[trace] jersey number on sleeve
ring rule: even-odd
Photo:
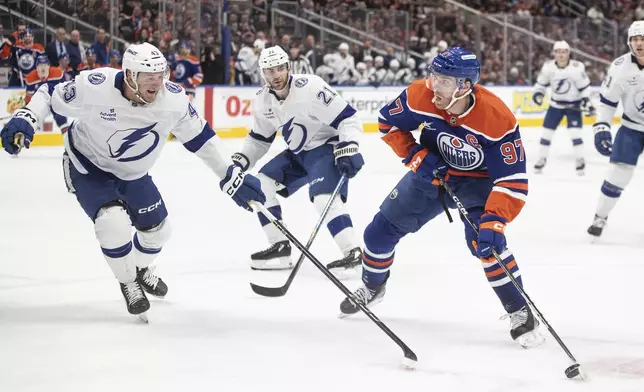
[[[518,161],[523,162],[525,158],[524,148],[523,148],[521,139],[518,139],[513,142],[509,142],[503,143],[500,147],[501,152],[504,157],[504,162],[510,166]],[[517,149],[519,150],[517,154]]]
[[[335,97],[337,94],[329,88],[325,86],[322,90],[320,90],[316,96],[319,100],[320,99],[327,107]]]
[[[612,76],[609,76],[607,75],[604,80],[603,82],[603,86],[606,88],[610,88],[610,84],[612,83]]]

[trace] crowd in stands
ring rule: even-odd
[[[196,0],[167,1],[164,13],[157,0],[132,1],[116,0],[119,6],[110,12],[109,0],[48,0],[49,6],[101,28],[91,44],[98,64],[108,63],[113,48],[125,49],[121,45],[103,35],[113,27],[117,39],[130,43],[149,42],[158,47],[170,58],[182,47],[192,51],[201,63],[204,84],[222,84],[228,78],[231,84],[259,83],[255,64],[247,55],[252,52],[255,56],[265,46],[278,44],[293,55],[294,64],[326,78],[332,83],[381,85],[395,83],[404,84],[411,77],[422,77],[425,73],[425,65],[444,46],[465,46],[481,55],[482,83],[490,85],[516,84],[523,85],[534,83],[543,63],[552,57],[552,45],[518,30],[508,27],[505,41],[503,20],[553,40],[563,40],[590,56],[572,55],[584,63],[593,84],[601,83],[607,68],[606,62],[627,51],[625,33],[633,19],[644,19],[644,1],[602,0],[583,2],[587,7],[585,15],[579,16],[556,0],[471,0],[463,3],[484,14],[478,17],[474,12],[463,12],[456,6],[444,0],[299,0],[296,7],[299,15],[308,19],[310,12],[319,13],[392,44],[406,47],[415,54],[409,55],[368,39],[360,45],[327,38],[323,43],[315,30],[295,31],[291,22],[279,16],[272,27],[270,15],[271,0],[249,0],[231,1],[228,11],[228,26],[232,37],[230,75],[224,75],[226,69],[221,51],[222,32],[219,17],[223,0],[201,0],[201,20],[197,20]],[[85,62],[87,49],[79,42],[78,35],[67,24],[45,48],[52,64],[57,64],[61,41],[69,46],[70,66],[76,69]],[[354,58],[350,74],[340,74],[338,69],[347,62],[347,56]],[[201,30],[200,53],[196,53],[197,28]],[[613,29],[619,32],[617,41]],[[480,48],[473,47],[479,41]]]

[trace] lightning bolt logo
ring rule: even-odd
[[[160,138],[159,134],[152,129],[158,124],[155,123],[147,127],[122,130],[115,132],[107,141],[109,148],[110,158],[116,158],[120,162],[129,162],[141,159],[150,154],[158,145]],[[136,146],[138,142],[144,139],[147,135],[152,135],[154,139],[149,148],[142,153],[135,156],[127,157],[123,157],[126,153]],[[127,133],[127,135],[117,140],[122,133]],[[112,147],[118,145],[117,149]]]
[[[304,146],[306,142],[307,138],[307,131],[305,127],[301,124],[294,122],[294,117],[290,118],[281,128],[281,132],[287,144],[291,150],[295,153],[299,152]],[[302,138],[300,144],[295,148],[291,148],[291,140],[292,134],[296,126],[300,128],[302,132]]]

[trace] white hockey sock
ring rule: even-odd
[[[582,128],[568,128],[569,135],[571,139],[573,146],[573,151],[576,159],[580,159],[584,158],[584,149],[582,135]]]
[[[124,208],[120,206],[112,206],[101,209],[98,213],[94,223],[95,234],[106,260],[117,280],[122,283],[129,283],[134,282],[136,275],[136,269],[134,263],[132,250],[130,218]]]
[[[266,197],[266,201],[263,205],[283,224],[281,207],[277,198],[277,186],[275,180],[272,179],[261,173],[257,177],[260,181],[262,190]],[[261,213],[257,213],[264,232],[270,244],[274,244],[274,243],[287,240],[286,236],[272,223]]]
[[[539,155],[540,158],[547,158],[549,154],[550,146],[556,130],[552,129],[544,128],[540,142],[540,146]]]
[[[339,195],[331,206],[323,223],[328,229],[334,240],[343,254],[359,246],[357,243],[355,234],[350,217],[347,210],[345,203],[341,201]],[[330,195],[316,195],[313,201],[317,211],[321,214],[329,201]]]
[[[168,217],[162,223],[152,229],[143,231],[139,230],[135,233],[133,241],[134,249],[134,260],[137,267],[142,268],[147,268],[154,261],[161,251],[162,248],[170,237],[172,230]]]
[[[607,218],[609,214],[615,206],[621,194],[632,178],[634,169],[633,165],[614,163],[610,163],[610,164],[606,178],[601,188],[601,193],[596,211],[596,215],[603,218]]]

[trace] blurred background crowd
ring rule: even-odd
[[[200,67],[203,84],[249,85],[262,82],[257,67],[257,55],[264,46],[280,45],[291,54],[295,72],[318,74],[335,85],[402,85],[425,75],[427,63],[446,46],[464,46],[478,54],[482,64],[482,83],[490,85],[532,85],[544,62],[552,57],[552,41],[565,39],[573,49],[572,57],[582,61],[593,84],[600,84],[611,59],[628,51],[625,32],[633,20],[644,19],[644,1],[608,0],[316,0],[285,1],[255,0],[179,0],[175,1],[155,0],[4,0],[0,38],[3,42],[2,64],[20,72],[20,66],[29,64],[13,51],[17,45],[25,46],[24,34],[31,35],[33,44],[27,47],[36,57],[38,43],[52,65],[62,67],[71,74],[95,65],[119,66],[121,52],[131,43],[149,42],[160,48],[175,68],[178,59],[191,57]]]

